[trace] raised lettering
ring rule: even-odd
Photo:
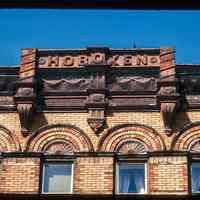
[[[124,65],[128,66],[127,65],[129,66],[132,65],[132,56],[130,55],[125,55],[124,58]]]
[[[59,64],[59,57],[58,56],[52,57],[53,56],[48,56],[48,63],[47,61],[48,66],[58,66]]]
[[[91,60],[91,64],[94,64],[92,63],[97,64],[101,64],[105,62],[105,54],[99,53],[94,53],[93,55],[92,53]]]
[[[40,57],[39,60],[39,64],[41,65],[45,65],[46,61],[46,58],[44,57]]]
[[[141,56],[136,56],[136,65],[147,65],[148,63],[148,57],[145,55]]]
[[[63,65],[66,66],[73,66],[74,64],[74,58],[71,56],[65,56],[63,59]]]
[[[150,61],[152,61],[150,62],[154,64],[158,62],[158,59],[155,57],[151,57]]]
[[[87,65],[88,63],[88,57],[85,55],[81,55],[80,57],[79,55],[78,63],[79,61],[79,65]]]
[[[118,59],[119,61],[119,55],[114,55],[111,60],[110,62],[112,62],[108,64],[111,64],[113,66],[119,66]]]

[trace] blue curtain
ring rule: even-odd
[[[193,163],[192,166],[192,192],[200,192],[200,163]]]
[[[119,166],[119,193],[143,193],[145,189],[144,172],[144,165],[123,165],[121,166]]]

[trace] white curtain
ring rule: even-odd
[[[54,193],[61,192],[70,192],[71,190],[71,165],[57,164],[47,164],[45,167],[44,192],[49,192]]]

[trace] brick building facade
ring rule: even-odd
[[[175,63],[175,53],[173,48],[145,49],[115,49],[100,47],[89,47],[85,49],[22,49],[20,67],[13,68],[5,67],[0,68],[0,193],[0,199],[158,199],[199,199],[200,183],[200,96],[200,65],[180,64]]]

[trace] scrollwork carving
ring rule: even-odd
[[[134,76],[128,77],[122,76],[124,77],[115,77],[115,79],[109,84],[109,88],[113,91],[156,91],[157,89],[157,82],[156,78],[152,77],[147,78],[147,77]]]
[[[83,78],[77,79],[79,78],[72,78],[74,79],[69,79],[51,80],[47,80],[43,79],[44,87],[44,91],[80,91],[87,90],[90,86],[90,79]]]
[[[159,95],[166,96],[177,95],[176,88],[175,86],[168,86],[164,87],[161,87],[159,91]]]
[[[34,94],[33,88],[18,88],[17,92],[17,96],[21,96],[26,97],[33,96]]]

